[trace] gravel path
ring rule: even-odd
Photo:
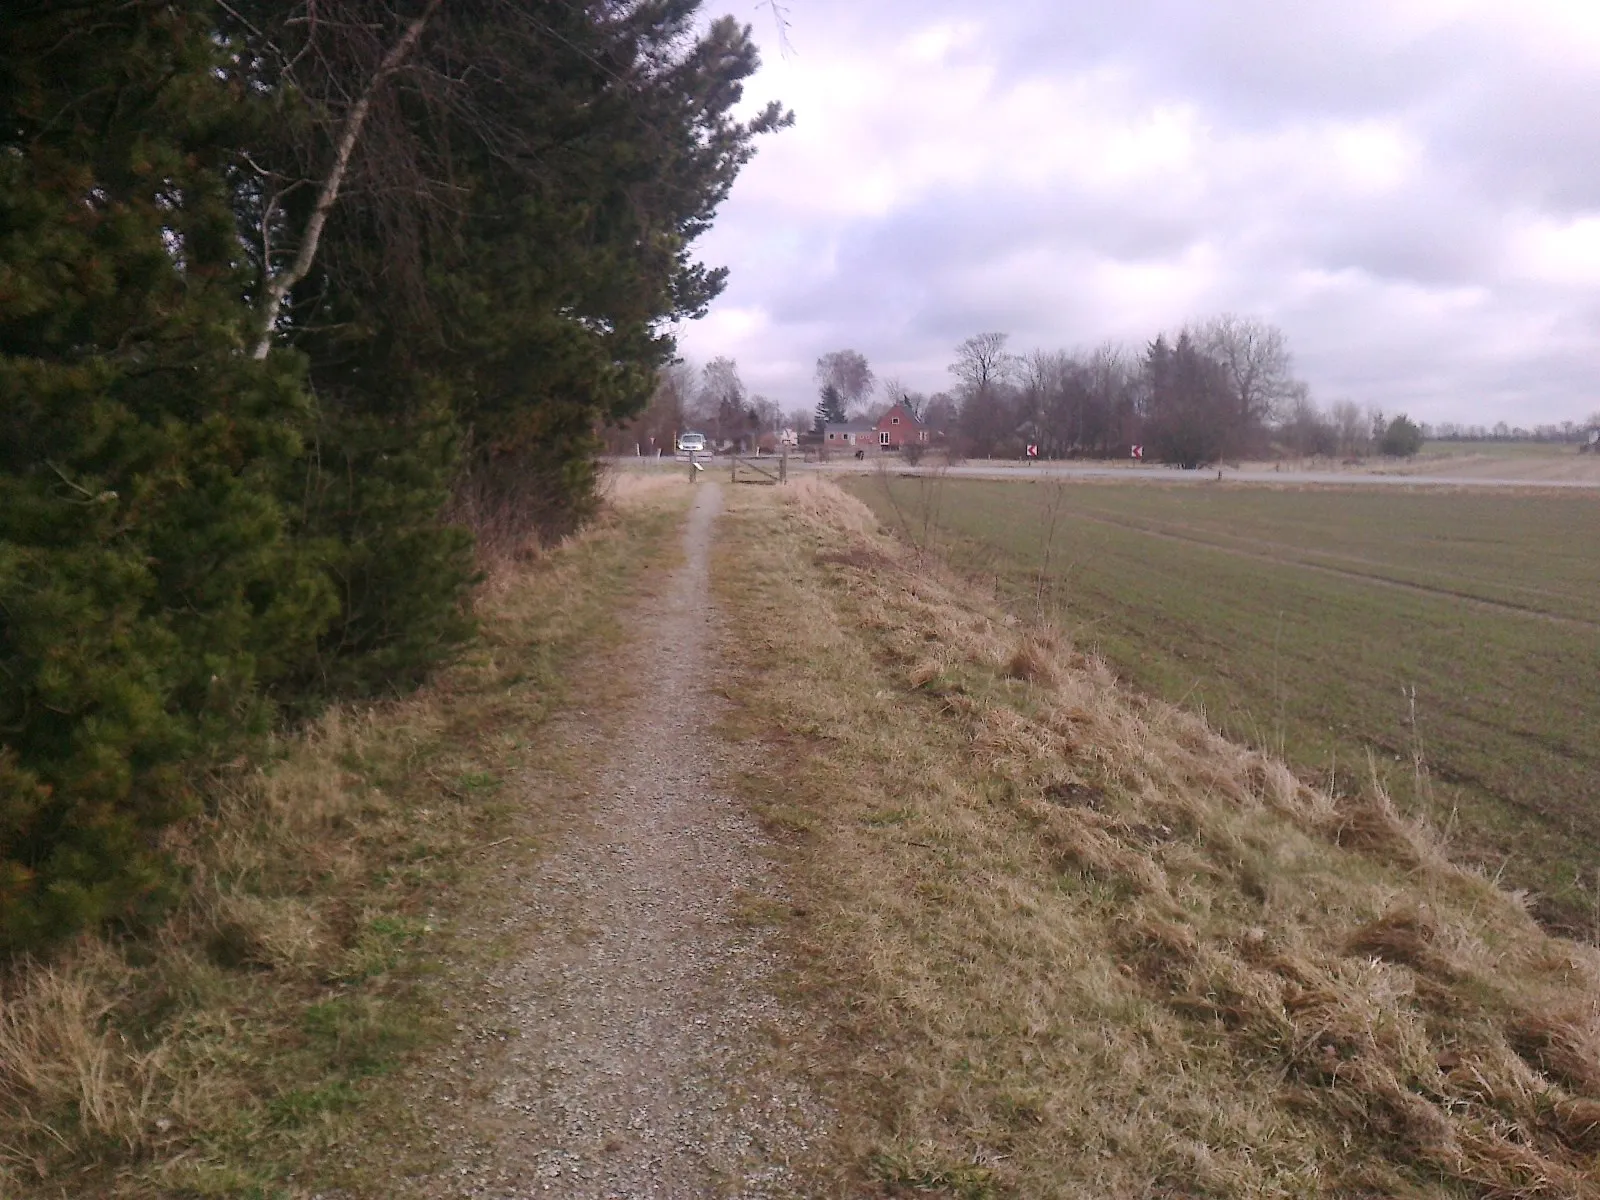
[[[425,1197],[774,1197],[806,1194],[797,1166],[819,1147],[827,1117],[781,1058],[799,1019],[771,994],[777,954],[737,911],[754,897],[781,903],[758,829],[717,787],[727,751],[711,730],[718,704],[707,684],[719,654],[708,576],[711,533],[722,499],[719,486],[701,485],[686,531],[686,562],[664,594],[636,615],[638,688],[615,738],[594,748],[608,759],[598,773],[592,811],[520,884],[512,919],[527,928],[515,955],[488,979],[490,1000],[474,1007],[471,1039],[433,1080],[428,1118],[452,1165],[422,1187]]]

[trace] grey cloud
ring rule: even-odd
[[[1598,404],[1591,385],[1600,370],[1600,276],[1540,284],[1537,270],[1515,260],[1516,230],[1600,212],[1600,66],[1536,28],[1515,39],[1483,19],[1411,21],[1406,4],[1286,5],[1276,0],[1136,0],[1120,5],[948,0],[795,0],[790,7],[797,55],[772,74],[822,87],[813,104],[834,104],[831,89],[855,69],[880,75],[865,107],[831,113],[840,130],[886,130],[837,151],[767,145],[763,186],[738,185],[704,249],[734,271],[720,309],[747,318],[685,333],[690,354],[734,353],[762,389],[790,406],[810,399],[809,362],[826,350],[852,345],[915,387],[943,387],[953,344],[980,329],[1009,329],[1018,347],[1080,345],[1113,334],[1139,342],[1173,320],[1241,309],[1284,326],[1313,389],[1325,400],[1345,395],[1437,419],[1542,421],[1584,416]],[[1135,174],[1123,183],[1091,162],[1029,172],[1030,158],[1051,162],[1053,130],[1078,114],[1027,113],[1040,141],[1012,146],[1004,120],[1016,120],[1018,88],[1105,79],[1116,108],[1191,113],[1196,157],[1170,178]],[[903,51],[907,39],[939,21],[977,25],[977,40],[948,48],[952,87],[978,64],[992,71],[977,113],[930,117],[919,108],[941,97],[915,89]],[[988,170],[895,181],[887,202],[866,212],[809,200],[826,176],[863,179],[905,151],[908,138],[925,151],[911,164],[990,153]],[[1344,181],[1318,138],[1361,121],[1399,134],[1408,156],[1394,186]],[[751,96],[782,95],[758,77]],[[998,145],[1020,161],[993,160]]]
[[[1590,212],[1600,206],[1600,68],[1580,79],[1556,77],[1530,70],[1527,75],[1481,83],[1448,107],[1440,104],[1427,122],[1428,137],[1442,160],[1460,164],[1482,194],[1508,204],[1527,205],[1562,213]]]
[[[1049,5],[1006,5],[1006,29],[1013,40],[1005,59],[1008,69],[1046,72],[1065,63],[1109,59],[1136,65],[1153,93],[1195,99],[1245,127],[1259,127],[1306,115],[1356,116],[1391,112],[1417,104],[1458,77],[1453,64],[1476,55],[1480,38],[1469,30],[1447,28],[1416,39],[1385,39],[1376,34],[1375,4],[1284,5],[1280,0],[1201,4],[1183,0],[1139,0],[1118,6],[1068,5],[1053,11]]]

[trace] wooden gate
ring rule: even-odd
[[[775,485],[787,482],[787,465],[788,455],[785,453],[775,457],[743,456],[733,456],[731,460],[730,481],[734,483],[742,482]]]

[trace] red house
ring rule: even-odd
[[[876,424],[877,441],[881,449],[897,451],[904,446],[913,443],[925,445],[929,439],[928,430],[903,404],[896,404],[880,417]]]

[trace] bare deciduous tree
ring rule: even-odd
[[[1200,348],[1223,368],[1232,391],[1233,410],[1230,449],[1236,452],[1280,414],[1283,406],[1294,397],[1295,380],[1292,373],[1292,360],[1282,330],[1263,322],[1226,313],[1203,324],[1194,337]]]
[[[872,391],[876,379],[864,355],[852,349],[842,349],[825,354],[816,361],[815,380],[822,387],[833,386],[848,410],[858,410]]]
[[[1354,456],[1365,452],[1367,441],[1367,423],[1361,405],[1347,399],[1334,402],[1330,409],[1330,414],[1337,433],[1339,452],[1346,456]]]
[[[917,405],[924,400],[918,394],[913,392],[897,377],[891,377],[884,380],[881,387],[886,403],[890,406],[901,405],[907,408],[914,416],[919,414]]]
[[[1302,384],[1284,406],[1280,432],[1289,449],[1303,457],[1336,454],[1340,447],[1340,436],[1338,426],[1332,418],[1323,414],[1312,399],[1308,388]]]
[[[810,431],[814,429],[815,409],[811,406],[799,406],[786,411],[783,416],[783,422],[786,427],[797,432]]]
[[[1153,458],[1190,468],[1217,461],[1229,449],[1230,411],[1234,401],[1231,378],[1225,366],[1206,352],[1192,333],[1184,329],[1174,341],[1160,334],[1146,351],[1144,366],[1145,414],[1144,431]]]
[[[944,392],[939,392],[928,398],[918,416],[935,436],[947,435],[954,426],[957,416],[957,406],[952,396]]]
[[[966,339],[956,348],[957,360],[949,368],[961,381],[962,403],[960,421],[961,433],[971,451],[983,457],[993,453],[1002,440],[1011,438],[1015,431],[1015,424],[1004,394],[1005,386],[1015,372],[1018,360],[1005,349],[1009,335],[998,332],[985,332]]]
[[[720,355],[704,367],[695,409],[696,419],[711,429],[717,441],[738,441],[751,431],[745,388],[739,376],[736,360]]]
[[[761,433],[778,433],[782,427],[783,415],[780,407],[776,402],[761,394],[754,394],[749,399],[747,406],[755,426]]]
[[[986,332],[968,338],[956,348],[957,360],[949,369],[973,392],[984,392],[1010,377],[1016,366],[1016,358],[1005,350],[1008,334],[997,332]]]
[[[916,420],[921,422],[929,399],[925,394],[911,390],[899,377],[892,377],[883,381],[881,389],[884,401],[882,408],[878,415],[897,405],[903,407]]]
[[[691,363],[680,360],[662,368],[657,372],[655,389],[644,411],[622,426],[605,430],[602,435],[609,453],[627,455],[637,452],[647,455],[660,451],[669,451],[674,447],[676,434],[686,431],[697,390],[700,371]]]

